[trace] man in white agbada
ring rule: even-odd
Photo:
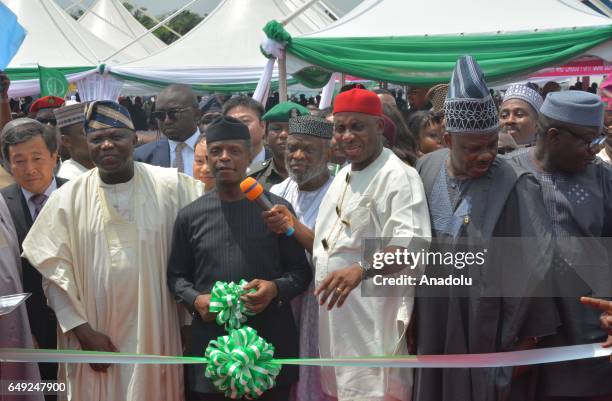
[[[21,273],[21,261],[19,253],[19,243],[9,210],[4,198],[0,195],[0,296],[4,296],[18,294],[23,292]],[[6,315],[0,315],[0,348],[34,348],[26,307],[24,303],[18,308]],[[0,380],[7,383],[26,380],[39,381],[40,377],[37,363],[17,363],[1,362],[0,367]],[[10,400],[21,401],[43,401],[45,397],[41,394],[10,396]],[[0,395],[0,400],[4,398]]]
[[[101,101],[88,104],[85,110],[85,129],[89,150],[96,168],[72,180],[51,196],[23,243],[24,256],[43,274],[45,291],[50,305],[56,313],[59,327],[58,344],[59,349],[77,349],[163,355],[182,355],[177,306],[166,286],[166,266],[174,221],[178,211],[201,195],[203,188],[200,183],[172,169],[151,166],[133,161],[133,152],[137,139],[127,110],[114,102]],[[182,366],[175,365],[140,365],[62,364],[58,380],[67,382],[68,391],[62,395],[69,400],[166,401],[184,399]]]
[[[416,171],[405,164],[382,144],[384,125],[380,100],[374,93],[363,89],[352,89],[337,96],[334,105],[334,137],[350,163],[337,174],[321,204],[316,222],[313,254],[316,272],[316,296],[320,296],[319,325],[320,354],[322,358],[406,354],[407,349],[405,336],[414,304],[413,288],[385,289],[387,297],[365,297],[360,293],[363,286],[371,287],[372,269],[362,259],[362,239],[380,237],[390,238],[382,252],[392,252],[412,247],[420,239],[430,237],[430,219],[422,184]],[[321,368],[324,393],[343,401],[366,401],[411,400],[412,369],[395,369],[344,367]]]
[[[320,205],[333,179],[330,174],[327,164],[331,156],[331,139],[333,132],[333,124],[321,118],[308,115],[289,118],[288,123],[288,135],[286,144],[285,165],[290,177],[271,188],[271,192],[289,201],[297,214],[294,217],[284,205],[275,205],[270,212],[264,212],[269,228],[276,233],[283,233],[287,222],[295,228],[295,236],[298,241],[307,251],[307,257],[311,262],[314,234],[314,228]],[[314,295],[314,282],[311,283],[307,291],[300,296],[296,297],[292,302],[293,311],[297,321],[300,335],[300,358],[315,358],[319,356],[318,329],[318,303]],[[299,379],[292,400],[299,401],[321,401],[324,396],[322,391],[319,366],[300,366]]]

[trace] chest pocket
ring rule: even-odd
[[[342,218],[349,223],[349,231],[354,235],[363,233],[374,229],[372,220],[374,204],[371,198],[367,198],[363,197],[357,204],[352,205],[348,204],[348,210],[351,211]]]

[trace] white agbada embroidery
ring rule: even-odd
[[[408,247],[412,238],[427,238],[431,236],[430,219],[423,186],[417,171],[408,166],[387,149],[383,149],[381,155],[362,171],[351,171],[351,166],[344,167],[335,178],[321,204],[316,222],[314,246],[315,278],[317,287],[329,273],[362,261],[362,239],[370,237],[393,237],[388,246]],[[321,358],[405,354],[407,350],[405,334],[414,304],[414,289],[398,288],[403,293],[391,294],[386,297],[361,297],[361,284],[350,293],[343,307],[329,311],[323,306],[319,311],[319,337]],[[412,369],[393,369],[338,367],[334,368],[322,368],[323,389],[327,394],[346,401],[380,401],[393,397],[399,400],[410,400],[412,381]],[[342,218],[350,223],[350,228],[340,223],[336,211],[338,205],[341,209]],[[323,239],[327,240],[329,247],[326,251],[322,244]],[[346,184],[346,176],[350,173],[350,183]]]

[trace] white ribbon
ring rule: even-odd
[[[253,94],[252,98],[263,104],[267,98],[268,92],[270,86],[276,58],[269,58],[262,74],[259,80],[256,88]]]
[[[266,37],[262,43],[261,46],[262,51],[267,55],[268,59],[267,63],[263,71],[253,95],[252,98],[263,104],[267,98],[269,89],[271,85],[272,76],[276,59],[280,57],[285,47],[284,44]]]
[[[319,107],[321,110],[331,106],[333,96],[335,87],[336,80],[339,73],[332,73],[329,81],[324,87],[322,91]]]
[[[425,368],[486,368],[522,366],[606,357],[612,355],[612,348],[602,348],[600,343],[518,351],[481,354],[427,355],[409,356],[387,356],[377,357],[292,359],[288,360],[276,359],[277,363],[288,365],[334,366]],[[42,362],[65,363],[102,363],[125,364],[202,364],[207,362],[206,358],[198,357],[176,357],[152,355],[144,355],[86,351],[74,351],[27,349],[0,349],[0,362]]]

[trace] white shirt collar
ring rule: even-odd
[[[199,128],[197,128],[194,134],[186,140],[184,142],[191,150],[195,150],[195,146],[197,143],[199,136],[200,138],[200,133]],[[177,145],[180,141],[175,141],[168,138],[170,150],[171,153],[174,153]]]
[[[52,193],[54,191],[57,189],[57,185],[55,177],[53,177],[51,182],[47,188],[44,193],[47,197],[48,198]],[[30,199],[34,194],[25,189],[25,188],[21,187],[21,190],[26,200],[29,201]]]
[[[255,156],[251,164],[252,165],[253,165],[258,162],[262,162],[265,161],[265,147],[262,147],[261,151]]]

